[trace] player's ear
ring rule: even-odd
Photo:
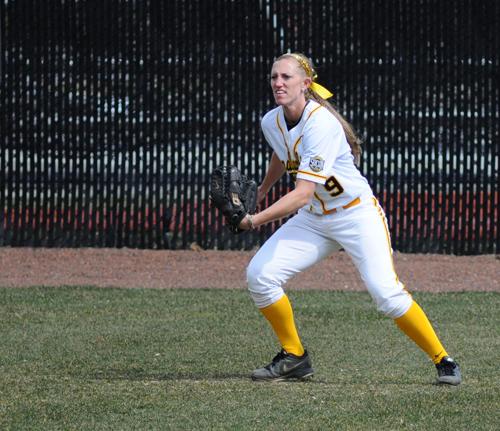
[[[305,77],[303,83],[303,92],[304,92],[309,88],[312,83],[312,79],[309,77]]]

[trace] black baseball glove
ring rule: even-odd
[[[249,179],[242,174],[236,166],[222,166],[215,169],[211,175],[210,190],[210,198],[214,206],[221,211],[231,232],[235,233],[239,233],[243,231],[238,227],[242,219],[248,214],[255,213],[257,196],[257,185],[255,181]]]

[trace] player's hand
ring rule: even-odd
[[[255,229],[255,227],[253,224],[253,215],[247,214],[241,221],[238,227],[241,230],[245,231]]]
[[[239,227],[242,220],[246,217],[249,212],[254,212],[256,208],[257,188],[256,182],[243,175],[236,166],[230,165],[216,167],[212,173],[210,179],[210,202],[223,214],[225,221],[231,232],[236,234],[242,231]]]

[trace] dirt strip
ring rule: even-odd
[[[237,251],[171,250],[105,249],[83,248],[75,249],[17,248],[0,247],[0,286],[9,287],[44,286],[82,286],[137,288],[246,288],[245,268],[254,253]],[[396,269],[400,278],[410,291],[431,291],[435,292],[458,291],[500,291],[500,256],[489,255],[473,256],[459,256],[428,254],[409,254],[395,253],[394,258]],[[288,289],[357,290],[365,290],[355,268],[346,253],[341,251],[334,254],[288,282]]]

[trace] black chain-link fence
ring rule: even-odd
[[[207,201],[208,175],[216,165],[234,163],[247,175],[262,180],[271,153],[260,132],[260,118],[273,104],[268,78],[273,58],[288,50],[304,52],[316,61],[320,82],[335,92],[334,102],[365,138],[361,168],[388,214],[395,249],[406,252],[433,252],[463,254],[495,253],[499,250],[500,68],[500,1],[407,0],[362,2],[302,0],[204,1],[5,0],[1,2],[1,57],[0,246],[187,248],[194,242],[205,248],[251,248],[262,243],[278,224],[245,235],[231,236]],[[267,202],[273,201],[291,185],[283,179]]]

